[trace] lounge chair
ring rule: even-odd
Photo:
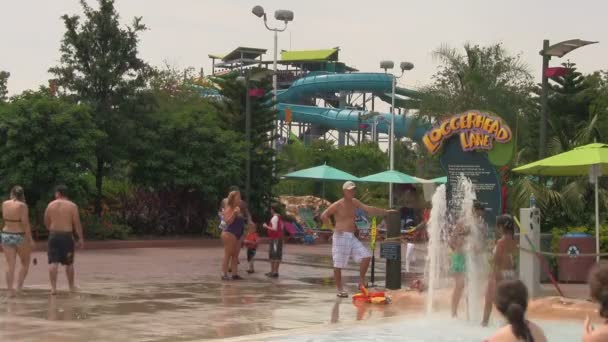
[[[317,224],[314,218],[315,217],[312,209],[308,208],[299,208],[298,213],[302,221],[306,227],[310,229],[318,235],[320,240],[324,241],[328,241],[334,233],[329,229],[327,229]]]

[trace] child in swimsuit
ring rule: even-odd
[[[249,274],[254,273],[254,260],[257,250],[259,237],[256,231],[256,226],[251,224],[248,228],[248,232],[244,240],[243,244],[247,250],[247,260],[249,264],[249,268],[247,271]]]
[[[465,263],[464,246],[466,233],[462,225],[459,223],[452,233],[449,242],[450,247],[452,250],[452,256],[451,271],[455,281],[454,288],[452,295],[451,305],[452,313],[452,317],[456,317],[458,308],[458,305],[463,293],[465,285]]]
[[[514,253],[518,250],[518,246],[517,242],[514,238],[514,232],[515,222],[511,215],[502,215],[497,217],[497,229],[502,237],[496,243],[493,255],[493,265],[487,287],[483,319],[482,326],[487,326],[491,312],[497,284],[506,280],[511,280],[516,279],[514,257]]]

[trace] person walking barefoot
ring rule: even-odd
[[[224,219],[227,225],[226,229],[221,233],[221,238],[224,244],[224,256],[222,264],[222,280],[240,280],[244,279],[238,275],[238,254],[241,248],[241,238],[243,237],[246,220],[243,216],[242,210],[240,206],[241,202],[240,192],[236,191],[231,191],[228,196],[224,210]],[[231,271],[232,277],[228,276]]]
[[[337,291],[337,296],[343,298],[349,297],[344,290],[341,275],[341,270],[346,267],[351,257],[360,264],[360,272],[359,287],[366,285],[366,274],[372,256],[370,251],[355,236],[356,227],[355,222],[355,214],[357,209],[361,209],[369,215],[376,216],[386,216],[389,211],[384,209],[377,208],[365,205],[355,198],[355,193],[356,185],[353,181],[348,181],[343,184],[343,198],[333,203],[322,213],[321,218],[324,224],[330,225],[330,217],[333,216],[335,221],[335,227],[332,239],[332,255],[334,271],[334,275]]]
[[[35,245],[32,235],[29,217],[28,207],[26,203],[23,188],[19,186],[14,186],[10,192],[10,199],[2,203],[2,214],[4,226],[0,235],[7,266],[6,271],[6,280],[7,288],[10,297],[14,297],[17,293],[21,291],[29,269],[31,251],[34,249]],[[18,277],[17,286],[17,290],[14,289],[14,279],[16,267],[16,260],[18,256],[21,266]]]
[[[84,248],[84,240],[83,233],[78,206],[69,199],[67,194],[68,188],[64,185],[58,185],[55,190],[55,200],[49,203],[44,214],[44,219],[45,225],[49,231],[48,246],[48,253],[49,273],[51,288],[51,295],[55,295],[57,291],[57,277],[59,264],[64,265],[69,286],[71,292],[75,292],[77,289],[75,285],[75,270],[74,266],[75,240],[78,248]]]
[[[282,260],[283,250],[283,246],[284,228],[282,219],[279,213],[279,208],[277,204],[274,204],[271,208],[271,213],[272,217],[269,224],[264,224],[264,228],[266,228],[268,232],[268,236],[270,240],[269,249],[269,259],[271,263],[271,271],[265,275],[271,278],[279,278],[279,267]]]

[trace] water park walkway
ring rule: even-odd
[[[331,278],[330,245],[324,244],[312,246],[287,245],[280,279],[272,280],[263,276],[270,266],[265,260],[268,248],[263,244],[258,252],[257,273],[250,276],[243,272],[244,281],[220,282],[219,277],[221,246],[216,242],[199,242],[205,246],[193,247],[187,243],[182,243],[188,247],[93,249],[93,244],[76,254],[77,280],[81,291],[77,294],[67,294],[64,275],[60,273],[59,284],[60,293],[56,296],[49,296],[46,261],[44,252],[35,252],[38,263],[31,267],[24,294],[14,299],[8,299],[5,290],[0,291],[0,341],[39,341],[42,337],[47,342],[106,341],[183,341],[225,338],[264,333],[274,333],[332,323],[346,323],[395,316],[405,313],[401,305],[356,308],[349,299],[337,300]],[[354,290],[357,272],[356,265],[352,265],[345,273],[349,289]],[[383,275],[383,261],[377,265],[378,274]],[[422,264],[420,259],[413,267],[419,271]],[[4,274],[4,263],[0,267],[0,274]]]

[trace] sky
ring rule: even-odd
[[[514,54],[520,54],[536,79],[540,79],[541,59],[538,53],[545,38],[554,42],[576,38],[601,42],[577,50],[562,58],[576,63],[582,72],[608,69],[608,27],[605,23],[608,2],[600,0],[567,1],[563,0],[391,0],[360,1],[356,0],[257,0],[115,0],[122,22],[130,24],[134,16],[141,16],[149,29],[141,35],[140,56],[150,64],[159,66],[167,63],[179,68],[192,67],[210,72],[211,63],[207,55],[211,53],[225,54],[239,45],[269,49],[264,59],[272,59],[272,33],[264,28],[262,20],[251,14],[251,8],[259,3],[271,14],[277,9],[289,9],[295,12],[295,19],[279,37],[279,49],[303,50],[341,47],[340,60],[363,71],[379,71],[379,60],[411,61],[415,66],[400,82],[402,86],[416,88],[430,83],[439,63],[432,56],[432,51],[444,44],[460,49],[465,42],[485,45],[502,42],[507,50]],[[0,0],[1,28],[0,70],[10,71],[9,94],[16,94],[49,82],[48,68],[58,63],[60,44],[64,30],[60,15],[82,13],[78,0]],[[561,61],[555,58],[550,65],[558,65]],[[278,24],[270,14],[270,25]],[[93,7],[96,1],[88,0]]]

